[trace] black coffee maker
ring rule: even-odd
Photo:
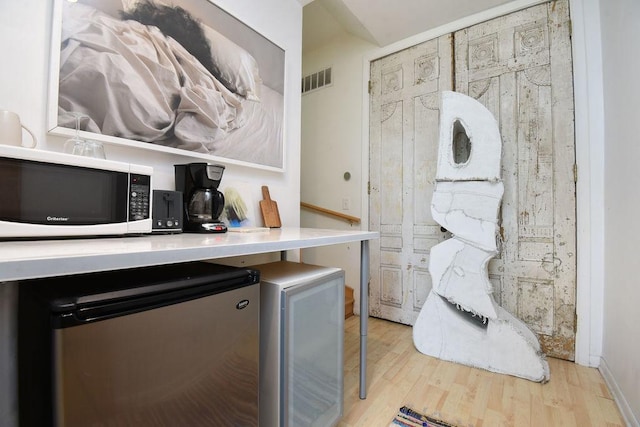
[[[223,233],[227,231],[227,227],[219,219],[224,207],[224,196],[218,189],[225,167],[217,164],[197,163],[191,163],[182,165],[175,165],[175,180],[176,190],[183,192],[183,232],[204,232]]]

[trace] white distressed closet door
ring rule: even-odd
[[[448,35],[415,46],[372,62],[370,72],[371,85],[370,106],[370,230],[380,231],[381,238],[370,242],[371,269],[370,296],[370,315],[406,324],[413,324],[431,288],[431,279],[428,270],[430,248],[446,237],[436,222],[431,218],[430,207],[436,168],[439,121],[439,91],[451,89],[452,38]]]
[[[498,303],[524,322],[539,335],[544,352],[551,356],[573,360],[575,341],[576,244],[574,163],[575,159],[573,95],[569,13],[567,0],[561,0],[543,4],[488,21],[455,33],[455,65],[456,91],[470,95],[485,104],[498,120],[503,141],[502,176],[505,188],[501,213],[503,246],[500,257],[490,263],[490,276]]]

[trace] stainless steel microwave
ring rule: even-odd
[[[19,147],[0,145],[0,239],[117,235],[150,233],[152,228],[152,179],[153,171],[151,167],[107,160]]]

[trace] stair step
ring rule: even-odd
[[[353,295],[355,291],[351,288],[345,285],[345,319],[349,318],[349,317],[353,316],[354,299]]]

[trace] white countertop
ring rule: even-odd
[[[80,273],[121,269],[127,268],[256,254],[353,242],[379,238],[379,232],[298,228],[282,228],[266,231],[246,233],[230,232],[219,234],[200,234],[186,233],[170,235],[151,235],[128,237],[24,241],[0,241],[0,282],[33,278],[59,276]]]

